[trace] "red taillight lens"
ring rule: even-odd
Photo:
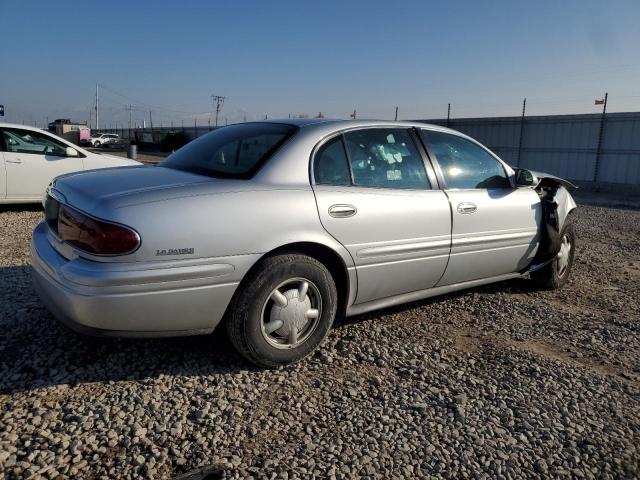
[[[137,249],[140,243],[140,238],[136,232],[123,226],[93,219],[65,205],[61,205],[58,216],[57,232],[60,239],[67,242],[76,247],[89,253],[100,255],[112,255],[129,253]]]

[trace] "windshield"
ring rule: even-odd
[[[291,125],[271,123],[244,123],[220,128],[189,143],[161,162],[159,166],[177,169],[208,176],[230,178],[250,178],[270,156],[289,138],[295,133],[297,127]]]

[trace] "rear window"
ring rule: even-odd
[[[297,127],[285,124],[265,123],[246,123],[220,128],[189,143],[161,162],[160,166],[177,169],[208,176],[228,178],[250,178],[270,156],[289,138],[295,133]]]

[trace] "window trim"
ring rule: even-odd
[[[5,127],[0,128],[0,151],[7,153],[19,153],[29,155],[36,155],[44,157],[49,156],[53,156],[59,158],[71,158],[73,159],[86,158],[86,155],[75,145],[67,143],[64,139],[55,137],[44,130],[38,131],[16,127]],[[57,155],[34,152],[12,152],[8,150],[6,143],[4,140],[4,130],[15,131],[21,131],[40,134],[52,140],[51,141],[62,145],[65,149],[69,147],[74,148],[78,154],[77,156]]]
[[[349,154],[347,150],[343,134],[339,134],[333,135],[321,141],[312,151],[312,157],[310,183],[314,185],[319,185],[339,187],[349,187],[353,186],[353,173],[351,167]],[[316,179],[316,164],[315,159],[316,155],[330,143],[336,139],[338,139],[342,147],[345,157],[349,174],[349,184],[340,185],[324,183],[319,183]]]
[[[477,146],[494,158],[502,168],[509,183],[509,189],[514,189],[515,187],[512,177],[506,167],[506,164],[499,157],[486,147],[479,142],[466,136],[458,134],[457,133],[422,127],[416,127],[420,130],[445,134],[460,138]],[[430,142],[418,132],[418,137],[431,158],[433,159],[437,177],[442,186],[442,190],[472,191],[470,190],[488,190],[488,188],[457,188],[449,187],[448,185],[441,166],[436,155],[431,148]]]
[[[422,192],[426,191],[441,190],[440,185],[436,182],[432,181],[433,172],[429,170],[430,165],[425,160],[420,141],[417,141],[412,134],[415,127],[394,125],[374,125],[370,126],[362,126],[346,128],[331,133],[326,136],[316,143],[310,154],[309,169],[309,181],[312,186],[320,186],[340,188],[362,188],[389,191],[417,191]],[[344,135],[353,131],[366,130],[380,130],[387,129],[403,130],[407,132],[419,154],[426,174],[428,184],[428,188],[397,188],[377,186],[361,185],[355,184],[354,180],[350,154],[347,147]],[[340,137],[347,157],[347,161],[350,174],[350,185],[333,185],[318,183],[315,177],[315,157],[320,148],[339,135]]]

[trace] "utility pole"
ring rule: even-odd
[[[447,117],[446,126],[448,128],[450,124],[450,117],[451,105],[452,104],[448,103]]]
[[[352,114],[350,114],[350,117],[355,120],[356,118],[357,113],[355,109],[354,110]]]
[[[150,125],[151,130],[153,130],[152,113],[152,111],[149,111]]]
[[[124,107],[126,108],[124,109],[129,111],[129,128],[131,131],[132,125],[132,116],[133,106],[131,105],[127,106],[129,107]]]
[[[96,130],[99,130],[99,85],[100,84],[96,83],[96,92],[95,101],[96,121]]]
[[[593,180],[594,182],[597,181],[600,160],[602,147],[603,135],[605,124],[606,106],[607,108],[608,93],[605,93],[605,96],[603,100],[596,100],[595,103],[596,105],[603,104],[603,108],[600,125],[598,141],[595,160]]]
[[[398,119],[398,106],[396,106],[395,109],[395,121],[399,120]]]
[[[212,100],[215,105],[215,126],[218,127],[218,118],[220,110],[226,98],[225,96],[213,95],[211,95]]]

